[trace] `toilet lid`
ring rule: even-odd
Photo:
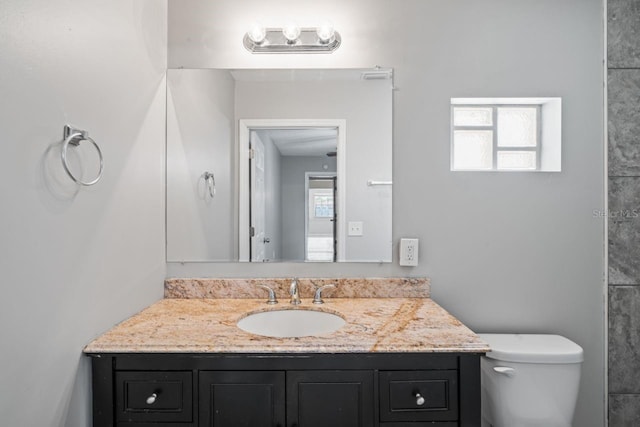
[[[557,335],[513,334],[479,334],[480,338],[490,345],[491,351],[486,354],[486,357],[502,361],[530,363],[537,363],[560,364],[578,363],[583,361],[583,350],[579,345],[564,337]]]

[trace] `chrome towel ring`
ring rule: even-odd
[[[101,179],[104,167],[103,155],[99,146],[93,139],[89,137],[86,131],[73,128],[69,125],[65,125],[64,130],[64,141],[62,145],[61,156],[63,167],[66,172],[73,181],[84,186],[90,186],[96,184]],[[74,176],[69,167],[67,159],[67,151],[70,144],[77,147],[83,141],[89,142],[96,148],[99,158],[99,170],[96,178],[90,181],[82,181]]]
[[[214,174],[210,172],[206,171],[202,175],[205,181],[209,194],[212,199],[215,197],[216,191],[216,186]]]

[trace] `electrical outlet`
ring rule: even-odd
[[[363,222],[361,221],[349,221],[348,226],[348,235],[351,236],[362,236],[363,234]]]
[[[419,243],[418,239],[408,239],[404,238],[400,240],[400,249],[399,264],[402,266],[418,266],[418,255]]]

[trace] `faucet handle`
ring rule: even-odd
[[[278,303],[274,290],[268,286],[263,284],[257,284],[256,286],[264,289],[268,291],[268,299],[266,303],[271,305],[276,304]]]
[[[322,300],[322,296],[321,294],[324,289],[331,288],[336,288],[336,284],[329,284],[316,288],[314,297],[313,302],[315,304],[322,304],[325,302]]]

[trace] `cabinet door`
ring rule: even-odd
[[[285,374],[281,371],[201,371],[199,377],[199,387],[200,427],[285,427]]]
[[[374,423],[373,382],[373,371],[287,371],[287,422],[289,427],[371,427]]]

